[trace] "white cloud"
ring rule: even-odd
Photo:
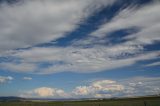
[[[89,94],[91,89],[90,88],[92,87],[88,86],[90,87],[86,86],[79,86],[75,88],[73,92],[73,94],[78,95],[88,95]]]
[[[65,47],[34,47],[30,49],[24,50],[19,50],[11,51],[11,53],[7,52],[7,55],[11,55],[19,59],[20,63],[12,62],[13,63],[7,62],[0,63],[0,66],[5,69],[12,71],[21,72],[26,72],[40,74],[47,74],[68,71],[84,73],[88,73],[104,71],[128,66],[133,65],[137,62],[140,61],[158,58],[159,56],[159,51],[144,52],[145,47],[144,49],[143,45],[147,44],[152,43],[156,40],[159,40],[159,21],[160,17],[158,13],[160,7],[159,3],[152,3],[137,9],[129,7],[123,10],[108,23],[106,23],[103,25],[96,31],[91,34],[91,36],[95,36],[103,39],[103,35],[110,32],[121,29],[132,27],[136,27],[140,28],[140,33],[132,34],[125,38],[126,39],[135,37],[135,39],[119,44],[115,45],[110,45],[106,46],[102,45],[94,45],[89,48],[84,48],[80,46],[75,46],[73,45],[76,44],[80,45],[86,42],[91,43],[97,40],[97,39],[85,41],[87,39],[82,39],[79,41],[75,41],[72,45]],[[6,30],[3,26],[10,24],[14,23],[13,26],[9,25],[9,29],[12,33],[12,37],[9,33],[5,37],[1,33],[2,42],[10,42],[10,37],[13,42],[18,43],[17,45],[23,46],[20,42],[25,43],[24,45],[33,45],[38,43],[45,42],[52,39],[56,39],[63,36],[65,32],[73,30],[80,21],[82,17],[82,19],[89,15],[94,9],[85,10],[87,15],[84,16],[85,12],[83,11],[88,5],[93,6],[99,6],[94,10],[98,10],[103,5],[108,5],[114,2],[114,0],[107,1],[105,0],[96,0],[92,1],[88,0],[74,1],[76,0],[62,1],[53,1],[49,0],[43,1],[36,0],[32,1],[29,0],[11,7],[6,5],[2,5],[2,13],[0,11],[0,21],[4,22],[4,25],[2,23],[2,29],[4,29],[2,32]],[[52,63],[47,67],[39,67],[38,63],[44,63],[46,62]],[[30,18],[26,16],[25,12],[29,12]],[[38,11],[30,11],[36,7]],[[5,18],[6,14],[12,17]],[[2,44],[3,47],[7,47],[7,45]],[[65,12],[56,12],[60,10]],[[2,18],[2,14],[5,14]],[[21,21],[25,19],[27,21]]]
[[[22,63],[24,62],[20,63],[11,63],[7,62],[9,63],[0,63],[0,67],[2,67],[4,69],[11,70],[15,72],[30,72],[30,73],[36,70],[36,65],[31,63]]]
[[[122,94],[124,96],[134,96],[149,95],[158,95],[160,92],[160,78],[158,77],[132,77],[134,78],[129,78],[121,81],[121,85],[122,83],[125,87],[125,89]]]
[[[125,88],[123,86],[116,83],[116,81],[108,80],[100,80],[102,81],[97,81],[93,83],[92,82],[92,86],[99,90],[106,91],[121,91]]]
[[[5,83],[9,81],[13,80],[13,77],[9,76],[0,76],[0,84]]]
[[[41,43],[48,42],[52,40],[55,40],[64,36],[66,32],[69,32],[77,28],[77,24],[81,22],[93,12],[100,8],[102,5],[106,5],[110,4],[114,2],[114,0],[104,1],[106,0],[60,0],[62,1],[56,0],[30,0],[24,1],[18,1],[20,2],[12,5],[6,4],[4,3],[0,5],[0,23],[1,21],[0,28],[0,52],[4,52],[7,50],[26,47],[35,45]],[[94,5],[94,8],[90,8],[88,7],[93,7]]]
[[[23,77],[24,80],[32,80],[32,77]]]
[[[96,95],[93,97],[97,98],[109,98],[113,96],[109,94],[95,94]]]
[[[62,90],[61,89],[46,87],[39,87],[41,88],[36,88],[32,90],[24,92],[19,96],[24,97],[41,97],[39,98],[44,97],[60,98],[58,97],[62,98],[65,98],[70,96]]]
[[[137,39],[133,39],[132,43],[137,44],[137,45],[141,44],[145,45],[146,44],[151,44],[155,42],[153,41],[160,40],[160,36],[159,35],[160,31],[158,30],[160,27],[159,20],[160,22],[160,15],[158,14],[159,12],[160,6],[160,2],[154,2],[156,3],[151,3],[147,5],[137,9],[138,8],[129,7],[123,10],[111,20],[111,22],[103,24],[99,29],[92,33],[90,34],[93,36],[99,37],[102,38],[110,32],[122,29],[126,29],[130,28],[135,27],[139,28],[140,30],[138,33],[134,34],[132,34],[128,37],[126,38],[135,38]]]
[[[79,86],[75,88],[72,92],[74,95],[79,96],[89,96],[98,98],[103,97],[108,97],[112,96],[109,94],[112,92],[119,92],[124,90],[124,86],[120,84],[115,81],[109,80],[98,80],[100,81],[96,81],[92,83],[88,86]],[[102,92],[104,93],[101,93]]]
[[[153,62],[153,63],[145,65],[145,66],[149,67],[154,66],[160,66],[160,62]]]
[[[37,95],[41,97],[54,96],[54,94],[55,90],[51,88],[43,87],[42,88],[38,88],[33,91],[37,94]]]
[[[139,47],[134,46],[132,47],[127,47],[127,45],[121,46],[123,45],[118,45],[114,46],[107,47],[103,46],[95,46],[91,48],[81,48],[69,47],[61,48],[51,47],[53,48],[38,47],[27,50],[16,51],[12,56],[14,56],[17,58],[21,58],[20,63],[16,63],[12,62],[13,63],[6,62],[0,63],[0,66],[5,69],[12,71],[19,72],[24,72],[40,74],[47,74],[60,72],[69,71],[83,73],[88,73],[97,72],[128,66],[132,65],[139,61],[152,59],[157,58],[158,58],[159,54],[159,51],[153,52],[151,52],[141,53],[141,46]],[[39,67],[38,64],[39,62],[43,63],[47,62],[52,63],[47,67]],[[134,56],[129,56],[130,54]],[[118,60],[118,57],[122,57],[120,58]]]
[[[50,87],[43,87],[35,88],[35,89],[23,92],[20,96],[23,97],[29,97],[27,98],[31,97],[34,98],[38,97],[42,97],[45,98],[43,97],[49,98],[47,97],[56,98],[73,98],[86,97],[101,98],[105,97],[109,97],[113,96],[111,94],[115,92],[120,92],[124,90],[124,86],[120,84],[115,81],[111,80],[98,80],[100,81],[96,81],[91,83],[87,86],[80,86],[74,87],[76,88],[70,91],[72,92],[65,92],[64,90],[56,88]]]
[[[104,80],[99,80],[88,83],[88,85],[77,86],[69,92],[65,92],[64,90],[56,88],[48,87],[44,87],[36,88],[32,90],[26,91],[21,94],[22,97],[40,97],[62,98],[102,98],[121,97],[127,97],[132,96],[130,97],[137,96],[148,95],[152,95],[159,94],[160,92],[160,78],[158,77],[146,77],[140,76],[138,77],[134,77],[125,79],[117,80],[119,81],[114,80],[102,79]]]
[[[135,77],[124,79],[122,79],[117,82],[113,80],[103,80],[95,81],[91,83],[87,86],[79,86],[75,88],[72,92],[74,95],[74,97],[89,97],[102,98],[119,97],[129,97],[147,95],[158,95],[160,92],[160,78],[158,77],[145,77],[139,76],[141,77]]]

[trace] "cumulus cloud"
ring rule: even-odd
[[[116,84],[116,81],[108,80],[100,80],[102,81],[97,81],[93,83],[92,82],[92,86],[96,88],[97,89],[105,91],[120,91],[124,89],[124,87],[122,85]]]
[[[9,76],[0,76],[0,84],[5,83],[9,81],[13,80],[13,77]]]
[[[65,98],[70,96],[63,91],[63,90],[55,88],[45,87],[39,87],[41,88],[36,88],[30,91],[27,91],[20,95],[22,97],[49,97],[56,98],[54,97],[59,98],[60,97],[61,98]]]
[[[61,98],[103,98],[122,97],[131,97],[135,96],[152,95],[158,95],[160,92],[160,78],[158,77],[146,77],[140,76],[138,77],[134,77],[125,79],[117,80],[119,81],[114,80],[110,80],[106,79],[94,81],[87,84],[88,85],[77,86],[73,89],[71,91],[67,92],[61,89],[50,87],[45,87],[35,88],[35,89],[23,92],[20,96],[27,97],[42,97]]]
[[[159,95],[160,91],[160,82],[159,84],[160,78],[158,77],[141,77],[143,76],[139,77],[129,78],[121,81],[121,83],[125,86],[125,90],[123,91],[121,95],[126,96],[134,96],[149,95]]]
[[[120,84],[119,85],[116,81],[108,80],[101,80],[99,81],[93,82],[91,85],[87,86],[79,86],[74,89],[72,93],[76,95],[77,96],[88,96],[100,98],[101,97],[111,97],[109,96],[111,92],[119,92],[124,90],[124,86]]]
[[[131,97],[135,96],[152,95],[159,95],[160,91],[160,78],[158,77],[146,77],[140,76],[138,77],[134,77],[125,79],[117,80],[119,81],[111,80],[103,80],[95,81],[91,83],[87,86],[79,86],[75,88],[72,92],[75,98],[76,97],[88,97],[103,98],[120,97]]]
[[[109,98],[113,96],[110,94],[95,94],[95,96],[93,97],[98,98]]]
[[[89,87],[90,88],[91,87],[85,86],[78,86],[78,88],[77,86],[73,92],[73,94],[78,95],[88,95],[90,91]]]
[[[32,80],[32,77],[23,77],[24,80]]]
[[[23,92],[20,96],[23,97],[43,97],[60,98],[71,98],[88,97],[98,98],[111,97],[111,94],[115,92],[119,92],[124,90],[124,86],[120,84],[115,81],[111,80],[101,80],[93,82],[89,85],[87,86],[78,86],[70,92],[65,92],[64,90],[56,88],[50,87],[45,87],[35,88],[35,89]]]
[[[43,88],[38,88],[33,91],[37,94],[37,95],[42,97],[53,96],[54,94],[54,89],[50,88],[42,87]]]

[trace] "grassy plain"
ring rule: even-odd
[[[143,98],[138,98],[122,99],[117,99],[101,100],[92,100],[76,101],[12,101],[0,102],[0,106],[160,106],[160,97],[153,97],[147,98],[149,97],[145,97]]]

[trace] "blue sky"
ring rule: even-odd
[[[25,0],[0,0],[0,96],[16,96],[34,98],[34,97],[51,98],[99,98],[124,97],[150,95],[160,94],[160,31],[160,16],[159,14],[160,4],[159,0],[60,0]]]

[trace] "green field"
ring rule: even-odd
[[[153,98],[145,98],[129,99],[124,99],[108,100],[103,100],[87,101],[72,101],[56,102],[51,102],[43,101],[45,102],[39,101],[26,101],[14,102],[16,101],[8,102],[0,102],[0,106],[160,106],[160,99],[159,97]]]

